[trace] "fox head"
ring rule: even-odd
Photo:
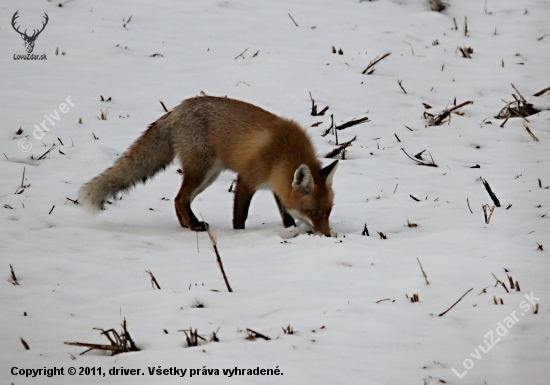
[[[333,204],[332,180],[339,161],[335,161],[317,172],[314,176],[312,170],[305,164],[300,165],[295,172],[290,196],[286,206],[287,211],[295,218],[303,221],[307,224],[317,233],[330,237],[331,235],[329,223],[329,218]]]

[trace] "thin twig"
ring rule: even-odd
[[[11,284],[16,286],[20,284],[17,279],[15,275],[14,270],[11,264],[9,265],[10,269],[10,277],[8,280],[8,282],[13,283]]]
[[[344,143],[335,149],[328,153],[325,157],[326,158],[333,158],[337,156],[344,151],[347,147],[351,146],[352,142],[353,142],[356,140],[357,136],[354,137],[354,138],[349,141]]]
[[[507,293],[509,293],[509,291],[503,282],[498,279],[493,273],[491,273],[495,279],[496,279],[497,283],[496,285],[501,284],[503,288],[504,288]]]
[[[523,124],[524,126],[527,131],[532,138],[535,142],[539,142],[540,140],[533,134],[528,126],[524,123]]]
[[[471,101],[467,101],[460,104],[449,109],[446,109],[440,114],[435,117],[431,118],[429,122],[429,126],[437,126],[442,124],[445,118],[447,118],[450,114],[452,112],[464,106],[469,104],[473,104],[473,102]]]
[[[270,340],[270,338],[269,337],[255,331],[251,329],[247,328],[246,329],[247,333],[248,331],[249,337],[257,338],[261,338],[265,340]]]
[[[457,304],[471,291],[474,289],[472,288],[469,290],[456,301],[450,308],[443,312],[444,313],[439,314],[440,317],[444,315],[448,312]]]
[[[246,48],[242,53],[235,57],[235,60],[243,55],[245,54],[244,53],[250,48]],[[243,57],[244,60],[244,55]]]
[[[527,101],[526,100],[520,92],[513,84],[512,82],[511,85],[518,94],[521,99],[523,103],[527,104]]]
[[[41,160],[47,155],[51,152],[56,145],[54,143],[44,154],[37,159],[37,160]]]
[[[427,163],[414,158],[409,155],[404,149],[405,148],[401,148],[401,149],[407,156],[408,157],[412,160],[416,162],[417,164],[425,166],[434,167],[439,167],[434,163]]]
[[[364,118],[354,119],[353,119],[338,126],[335,126],[336,131],[337,130],[342,130],[351,127],[355,125],[361,124],[366,122],[370,122],[369,118],[367,117],[362,117]]]
[[[490,186],[486,180],[481,177],[480,178],[490,197],[493,201],[496,207],[501,207],[500,201],[499,200],[493,192]]]
[[[550,87],[548,87],[540,91],[533,95],[533,96],[538,97],[549,91],[550,91]]]
[[[160,290],[161,288],[153,274],[150,270],[145,270],[146,273],[150,275],[152,287],[157,289]]]
[[[404,93],[407,94],[407,93],[403,86],[402,85],[402,80],[397,79],[399,80],[397,80],[399,86],[400,86]]]
[[[26,350],[30,350],[30,348],[26,341],[24,340],[20,337],[20,340],[25,349]]]
[[[426,274],[420,262],[418,257],[416,258],[419,264],[424,277],[426,281],[427,285],[429,285],[428,279]]]
[[[227,288],[229,292],[233,292],[231,288],[224,270],[222,261],[217,248],[217,241],[214,235],[210,229],[209,226],[206,226],[206,230],[209,236],[214,252],[215,252],[217,261]]]
[[[298,25],[291,15],[292,14],[288,13],[289,16],[295,25],[297,28],[298,26]]]
[[[371,61],[365,69],[365,70],[362,71],[362,75],[363,74],[367,73],[367,71],[379,62],[384,59],[392,53],[390,52],[388,53],[387,53],[378,58],[378,57]]]

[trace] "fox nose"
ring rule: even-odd
[[[332,235],[330,227],[327,226],[327,228],[322,229],[318,231],[320,233],[327,237],[332,237]]]

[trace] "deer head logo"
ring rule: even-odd
[[[33,34],[31,36],[27,35],[27,29],[23,33],[19,31],[18,27],[16,25],[16,20],[19,16],[17,10],[13,16],[11,24],[15,31],[19,33],[25,42],[25,46],[27,53],[32,53],[33,49],[34,49],[35,41],[40,34],[44,29],[48,22],[49,18],[47,14],[45,13],[43,25],[42,25],[41,29],[37,30],[33,30]]]

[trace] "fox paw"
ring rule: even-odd
[[[208,223],[202,221],[200,222],[199,222],[195,225],[192,228],[193,231],[201,232],[203,231],[207,231],[208,226],[209,227]]]

